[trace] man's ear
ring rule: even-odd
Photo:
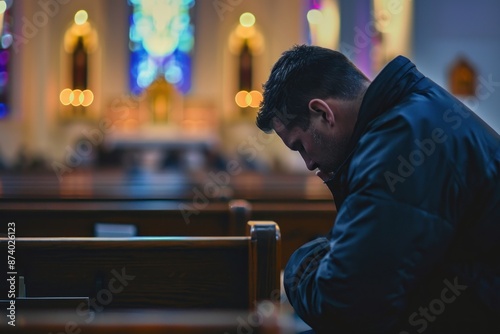
[[[309,110],[311,114],[311,119],[314,117],[321,117],[321,120],[325,121],[328,125],[333,126],[335,123],[335,117],[334,106],[332,106],[321,99],[312,99],[309,103]]]

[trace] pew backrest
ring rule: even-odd
[[[10,222],[15,222],[17,226],[17,237],[58,237],[141,236],[197,236],[244,235],[246,223],[250,220],[250,213],[251,207],[247,200],[214,201],[199,203],[193,201],[163,200],[72,200],[65,199],[45,200],[0,199],[0,236],[6,236],[6,225]],[[107,232],[102,235],[101,231]]]
[[[269,299],[279,290],[279,254],[280,236],[278,226],[272,222],[250,222],[248,236],[194,237],[78,238],[19,238],[15,239],[16,278],[24,277],[26,297],[88,297],[91,308],[98,312],[104,309],[124,309],[157,307],[161,308],[240,309],[250,309],[258,300]],[[2,238],[0,243],[3,253],[7,252],[8,239]],[[1,280],[2,291],[7,291],[6,279]],[[17,286],[17,292],[22,288]]]

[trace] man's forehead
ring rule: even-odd
[[[278,129],[283,126],[283,124],[281,120],[277,117],[275,117],[277,116],[273,117],[271,122],[274,129]]]
[[[273,126],[274,130],[276,133],[288,147],[291,147],[296,139],[300,134],[300,127],[296,126],[295,126],[291,128],[287,128],[281,121],[281,120],[274,118],[273,121]]]
[[[274,117],[272,120],[272,124],[273,128],[276,132],[281,131],[287,130],[287,127],[285,123],[278,117]]]

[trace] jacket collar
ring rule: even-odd
[[[350,150],[352,150],[357,143],[371,121],[396,105],[408,92],[415,83],[424,76],[416,70],[416,67],[410,60],[403,56],[398,56],[386,65],[369,86],[362,101],[357,120],[350,143]]]
[[[369,86],[362,101],[352,136],[350,142],[348,152],[350,152],[331,179],[324,182],[333,193],[337,208],[342,204],[345,193],[341,186],[340,177],[343,173],[342,172],[348,164],[355,149],[356,145],[363,134],[367,129],[369,123],[385,112],[393,107],[409,92],[416,82],[424,77],[410,60],[403,56],[398,56],[386,65]]]

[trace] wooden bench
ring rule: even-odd
[[[91,310],[100,311],[105,309],[158,308],[193,309],[251,309],[258,300],[278,298],[280,291],[279,279],[280,269],[280,234],[278,226],[273,222],[255,222],[248,222],[248,236],[204,237],[152,237],[118,238],[15,238],[15,261],[16,278],[24,277],[26,297],[89,297]],[[6,270],[0,274],[1,291],[7,291]],[[0,250],[6,255],[8,239],[2,237]]]
[[[186,201],[158,200],[42,200],[22,200],[2,199],[0,203],[0,236],[7,231],[6,226],[9,222],[16,222],[16,235],[20,237],[88,237],[99,236],[99,226],[107,225],[116,227],[116,233],[122,233],[126,236],[197,236],[244,235],[245,227],[249,219],[249,207],[248,202],[240,200],[221,202],[209,202],[202,206]]]
[[[0,236],[7,231],[7,224],[12,221],[16,223],[16,235],[20,237],[83,237],[102,236],[107,234],[99,234],[98,227],[111,227],[116,231],[124,231],[122,235],[153,236],[245,236],[246,224],[249,220],[268,220],[278,222],[282,236],[282,253],[281,264],[285,265],[293,251],[312,239],[325,234],[332,228],[336,215],[335,206],[332,200],[274,201],[252,201],[240,199],[223,202],[214,201],[200,207],[189,216],[189,223],[184,218],[182,208],[186,208],[191,202],[163,200],[138,200],[128,201],[106,200],[0,200]]]
[[[17,317],[15,327],[8,325],[5,320],[0,323],[0,333],[5,334],[17,333],[30,334],[40,334],[57,333],[74,334],[78,333],[89,334],[178,334],[239,334],[243,333],[254,334],[289,334],[296,333],[293,322],[291,318],[277,312],[273,305],[267,303],[262,309],[249,312],[231,310],[227,311],[169,310],[128,310],[97,313],[91,322],[73,312],[66,312],[40,311],[25,313]]]

